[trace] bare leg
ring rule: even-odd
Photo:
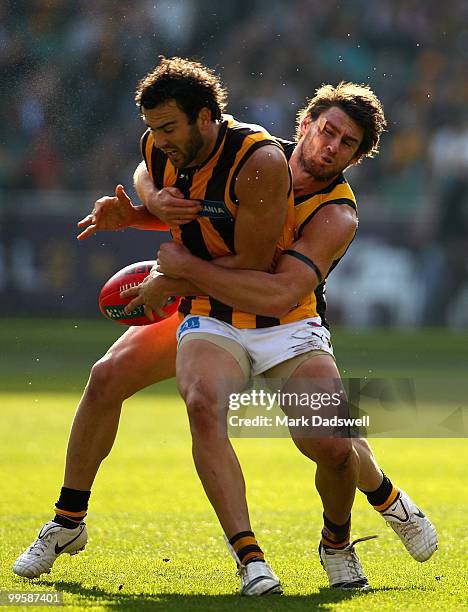
[[[358,488],[363,491],[369,492],[374,491],[380,486],[383,480],[383,474],[375,459],[370,446],[366,439],[357,438],[353,440],[353,445],[359,455],[360,467],[358,481]]]
[[[206,340],[190,340],[181,346],[177,355],[177,377],[180,392],[185,401],[187,407],[192,437],[192,452],[197,471],[206,493],[216,513],[225,533],[229,537],[242,531],[251,530],[246,499],[245,484],[239,463],[226,432],[227,393],[240,391],[245,383],[245,377],[237,362],[229,352]],[[230,389],[219,383],[228,378]]]
[[[357,482],[358,488],[364,491],[374,491],[379,487],[383,479],[382,472],[375,459],[370,446],[366,439],[354,438],[352,443],[359,458],[359,474]],[[339,380],[340,376],[339,372],[333,359],[324,355],[316,355],[309,360],[304,364],[309,364],[307,367],[307,374],[301,371],[301,366],[293,373],[293,377],[298,378],[305,378],[309,377],[313,378],[333,380]],[[320,472],[318,470],[319,480],[322,480]],[[324,482],[321,482],[322,487]]]
[[[293,428],[290,433],[296,445],[303,454],[315,462],[317,466],[315,482],[322,501],[325,515],[329,520],[338,525],[345,524],[350,515],[354,499],[360,468],[359,457],[352,440],[344,438],[316,437],[302,437],[297,435]],[[320,379],[320,391],[332,393],[336,390],[336,382],[340,377],[334,361],[331,357],[324,355],[315,355],[298,366],[284,387],[285,392],[294,390],[300,379],[309,380],[313,384],[313,379]],[[363,459],[369,459],[368,455]]]
[[[141,389],[175,375],[176,340],[175,333],[179,322],[177,314],[158,323],[142,327],[132,327],[121,336],[108,351],[105,356],[93,366],[89,380],[75,415],[68,443],[64,482],[65,487],[81,490],[90,490],[102,460],[109,454],[116,436],[123,401]]]

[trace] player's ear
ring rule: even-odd
[[[206,107],[202,107],[204,108],[201,108],[198,114],[197,121],[198,127],[201,129],[209,127],[209,126],[212,122],[211,110]]]
[[[303,119],[301,120],[300,125],[300,131],[301,137],[305,135],[305,134],[309,128],[312,122],[310,115],[305,115]]]

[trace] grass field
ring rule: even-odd
[[[13,576],[10,566],[19,552],[32,540],[41,525],[48,520],[61,483],[64,452],[72,415],[90,363],[117,333],[116,326],[87,322],[0,324],[0,331],[9,348],[0,369],[0,475],[2,486],[0,501],[0,590],[63,591],[66,609],[231,610],[454,610],[467,609],[466,453],[465,439],[375,440],[372,444],[385,471],[425,509],[438,528],[440,548],[431,560],[422,565],[411,559],[393,533],[359,494],[353,516],[353,536],[379,534],[379,539],[359,544],[358,552],[374,591],[364,595],[329,591],[316,552],[322,514],[313,483],[313,466],[285,439],[234,440],[246,478],[253,528],[275,571],[282,577],[285,595],[247,601],[235,595],[238,585],[234,564],[226,552],[219,527],[192,466],[189,436],[183,404],[167,385],[142,394],[126,402],[116,446],[100,472],[93,491],[88,518],[90,541],[84,554],[59,557],[51,575],[31,582]],[[467,337],[434,332],[414,336],[409,344],[406,336],[382,332],[375,334],[336,334],[335,348],[343,357],[342,367],[355,375],[363,375],[369,363],[376,376],[419,373],[453,375],[465,368]],[[443,346],[438,355],[430,348]]]

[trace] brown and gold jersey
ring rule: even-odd
[[[203,209],[196,220],[172,230],[173,239],[187,247],[193,254],[206,260],[234,254],[234,234],[235,220],[239,204],[235,192],[235,181],[243,165],[254,151],[266,145],[282,146],[261,127],[238,122],[229,116],[225,116],[220,128],[218,137],[211,155],[198,167],[176,169],[165,154],[154,146],[154,141],[150,130],[145,131],[141,141],[141,150],[149,173],[158,189],[171,186],[177,187],[186,198],[199,200]],[[210,316],[241,328],[267,327],[278,324],[276,319],[259,316],[235,310],[213,298],[206,296],[188,296],[182,299],[179,310],[183,315],[194,314]],[[289,193],[289,208],[281,237],[277,244],[276,261],[282,250],[289,247],[294,240],[294,209],[292,183],[292,178]]]
[[[357,212],[357,205],[355,196],[349,184],[342,173],[329,186],[320,191],[296,197],[294,202],[295,216],[295,239],[299,239],[305,227],[323,207],[333,204],[349,206]],[[321,316],[323,326],[328,327],[325,315],[326,307],[325,290],[326,278],[311,294],[306,296],[284,317],[279,320],[279,324],[289,323],[306,317]],[[295,147],[295,143],[278,139],[284,150],[287,158],[289,160]],[[334,269],[344,255],[333,261],[328,274]]]

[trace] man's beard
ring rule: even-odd
[[[303,149],[304,149],[304,141],[300,148],[298,161],[302,169],[314,179],[318,181],[326,181],[331,179],[339,174],[343,170],[337,169],[334,165],[330,168],[326,167],[314,162],[313,160],[306,160]]]
[[[202,148],[204,144],[203,139],[197,126],[194,125],[190,127],[190,137],[186,147],[184,151],[180,151],[184,158],[180,166],[180,167],[184,168],[190,165],[195,159]]]

